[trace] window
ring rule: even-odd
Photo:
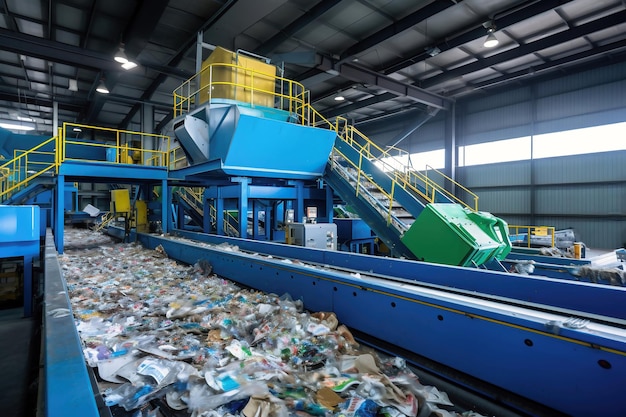
[[[626,122],[558,132],[538,135],[533,138],[533,156],[535,159],[560,156],[573,155],[620,150],[626,150]]]
[[[507,162],[531,159],[531,136],[526,137],[516,138],[459,147],[459,155],[458,166],[468,166],[492,163]]]
[[[377,162],[377,166],[385,171],[389,171],[393,167],[394,169],[401,170],[408,165],[414,170],[421,171],[425,170],[427,166],[437,169],[443,169],[445,165],[445,149],[437,149],[437,150],[415,153],[411,154],[385,158],[382,159],[383,163]]]

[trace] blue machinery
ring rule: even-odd
[[[163,188],[160,204],[163,229],[194,240],[190,242],[136,232],[135,238],[151,249],[161,244],[170,257],[189,263],[206,258],[219,275],[257,289],[301,298],[307,310],[335,312],[341,321],[364,336],[403,350],[416,364],[430,372],[522,415],[620,415],[626,412],[626,398],[621,393],[626,382],[626,288],[508,274],[500,272],[291,246],[270,242],[282,239],[280,225],[290,211],[298,221],[313,207],[320,221],[332,220],[332,195],[325,182],[356,208],[393,254],[414,257],[413,246],[402,240],[415,218],[430,203],[452,203],[451,197],[430,183],[383,175],[362,161],[369,160],[373,146],[353,128],[336,124],[325,129],[314,128],[329,123],[318,116],[290,83],[281,95],[267,93],[267,89],[242,89],[241,80],[214,81],[220,67],[208,66],[215,88],[192,90],[175,95],[175,129],[191,165],[177,170],[124,166],[113,176],[109,164],[68,161],[60,165],[55,185],[80,178],[87,168],[93,177],[118,181],[129,178]],[[93,416],[98,408],[70,319],[46,321],[46,414],[50,416]],[[486,226],[456,252],[456,264],[467,265],[502,259],[508,250],[503,242],[502,224],[486,215],[480,219]],[[186,210],[181,210],[175,225],[167,213],[178,195],[171,187],[203,187],[197,221],[206,234],[182,230]],[[64,287],[49,235],[46,250],[46,318],[51,308],[68,308],[68,299],[58,295]],[[63,217],[58,211],[52,215],[56,250],[62,253]],[[465,231],[475,228],[467,223],[469,217],[448,217],[448,228]],[[55,207],[64,207],[64,193],[55,193]],[[302,259],[304,265],[282,263],[280,258]],[[226,252],[217,245],[227,243],[240,249]],[[179,194],[181,206],[185,200],[189,213],[194,203]],[[206,102],[213,107],[201,106],[187,112],[191,104]],[[254,77],[235,70],[236,78]],[[211,95],[227,87],[220,97]],[[251,212],[252,221],[242,214]],[[332,148],[331,163],[326,162]]]

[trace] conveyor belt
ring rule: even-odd
[[[626,326],[626,310],[622,307],[626,299],[626,288],[605,286],[541,277],[529,276],[466,268],[462,268],[390,258],[377,257],[343,252],[334,252],[267,242],[261,242],[178,230],[174,230],[176,235],[190,239],[216,245],[225,244],[236,246],[241,250],[253,253],[262,253],[276,257],[295,259],[314,264],[327,265],[359,271],[366,271],[387,277],[400,278],[453,291],[474,295],[479,295],[504,302],[517,304],[610,323],[620,326]]]
[[[535,404],[542,404],[547,412],[529,412],[536,415],[555,415],[555,412],[583,416],[608,414],[626,407],[626,399],[621,394],[626,372],[626,330],[593,321],[583,321],[555,312],[542,311],[404,282],[392,281],[369,272],[358,274],[243,252],[231,246],[207,245],[155,236],[139,235],[139,240],[149,247],[163,246],[170,257],[189,263],[205,258],[212,264],[214,272],[247,286],[270,292],[289,293],[295,298],[301,298],[306,308],[315,311],[334,311],[343,323],[357,330],[440,364],[506,390]],[[448,276],[466,274],[466,269],[445,267]],[[541,285],[554,286],[566,283],[545,279]],[[623,299],[623,292],[617,292],[616,299]],[[291,249],[281,245],[284,253]]]

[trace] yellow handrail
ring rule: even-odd
[[[530,248],[531,246],[531,236],[551,236],[551,247],[555,247],[555,233],[556,229],[552,226],[537,226],[515,225],[508,225],[509,231],[509,236],[513,237],[519,235],[521,231],[522,233],[526,232],[527,239],[527,247]],[[512,229],[515,232],[511,233]]]
[[[429,181],[430,184],[434,184],[437,191],[441,192],[447,196],[451,199],[473,210],[474,211],[478,211],[478,203],[479,197],[474,193],[470,190],[461,184],[451,178],[444,173],[431,166],[427,164],[425,177],[428,178],[428,171],[434,172],[438,174],[446,180],[449,181],[456,186],[460,188],[471,196],[474,203],[473,206],[471,206],[461,199],[457,197],[435,181]]]
[[[230,99],[257,106],[259,101],[268,102],[268,107],[275,107],[298,116],[303,121],[306,101],[305,87],[301,83],[282,77],[269,74],[235,64],[219,63],[214,63],[205,67],[198,73],[189,78],[173,91],[174,102],[173,107],[174,118],[191,111],[192,106],[215,99]],[[265,87],[273,81],[281,87],[270,90]],[[229,80],[222,74],[235,74],[234,80]],[[262,97],[268,100],[258,100]]]
[[[29,155],[43,154],[55,156],[55,153],[39,150],[54,142],[57,149],[58,137],[53,137],[26,151],[17,151],[14,158],[0,166],[2,173],[2,188],[0,191],[0,200],[4,200],[9,195],[25,187],[29,182],[38,177],[53,170],[55,174],[58,173],[58,165],[56,156],[51,163],[39,162],[29,162]],[[37,171],[28,169],[34,165],[43,165],[45,166]]]
[[[130,163],[145,166],[169,167],[170,136],[88,125],[65,122],[62,127],[59,163],[67,160],[78,161],[121,163]],[[98,160],[73,157],[68,156],[67,146],[93,148],[103,148],[105,156]],[[96,138],[101,137],[100,142],[92,142],[85,140],[72,139],[67,137],[75,129],[80,130],[83,136],[90,135]],[[143,145],[148,140],[152,143],[152,147]]]
[[[100,223],[95,226],[93,230],[95,231],[99,231],[101,230],[114,220],[115,216],[114,213],[110,212],[106,212],[102,217]]]
[[[218,98],[234,100],[241,103],[247,103],[253,106],[258,105],[254,98],[261,96],[271,100],[265,100],[264,105],[285,110],[297,117],[297,123],[304,125],[323,128],[335,131],[339,137],[356,149],[364,157],[378,164],[392,178],[392,187],[399,186],[420,196],[429,202],[434,202],[438,192],[474,211],[478,210],[478,196],[457,182],[446,176],[444,178],[470,194],[474,201],[471,205],[451,193],[439,184],[420,172],[411,168],[409,164],[401,164],[398,170],[398,158],[392,155],[391,151],[408,154],[407,152],[395,148],[383,149],[373,142],[343,117],[336,117],[333,123],[312,107],[309,93],[302,84],[280,77],[235,64],[213,63],[204,68],[173,91],[174,103],[174,118],[192,110],[192,106]],[[273,91],[269,88],[268,80],[276,80]],[[389,158],[397,163],[388,163]],[[262,82],[255,83],[255,79]]]
[[[363,189],[362,180],[366,181],[375,189],[388,199],[389,205],[386,209],[385,217],[387,225],[393,224],[393,214],[392,210],[393,206],[395,188],[393,184],[389,193],[384,189],[362,170],[362,158],[359,158],[359,163],[357,164],[348,158],[336,148],[333,148],[330,161],[332,165],[337,164],[335,156],[339,156],[351,165],[357,172],[356,176],[355,195],[361,194],[361,187]],[[397,229],[401,230],[406,228],[399,224],[395,224]],[[381,203],[379,199],[376,201],[369,201],[374,206],[376,206],[376,202]],[[367,193],[369,195],[369,189]]]

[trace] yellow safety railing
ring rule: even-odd
[[[385,216],[387,225],[391,225],[393,223],[396,228],[401,230],[406,228],[398,222],[394,222],[393,211],[393,206],[395,187],[395,183],[392,183],[391,190],[389,193],[384,189],[368,175],[362,170],[363,155],[362,153],[357,164],[353,161],[352,161],[343,154],[337,148],[333,148],[331,155],[331,164],[337,164],[337,157],[338,157],[346,161],[356,172],[356,176],[355,195],[359,196],[360,195],[367,199],[370,196],[371,190],[375,190],[384,196],[388,202],[388,206],[385,207]],[[375,207],[383,207],[382,201],[379,199],[374,199],[368,202]],[[363,186],[363,180],[367,183],[368,187]],[[365,188],[365,192],[360,191]]]
[[[33,179],[46,175],[57,175],[59,163],[58,157],[59,151],[59,142],[58,137],[52,137],[29,150],[23,151],[19,150],[14,152],[14,158],[0,166],[1,179],[0,196],[0,201],[4,200],[16,192],[26,187]],[[53,148],[55,151],[43,150]]]
[[[101,230],[112,222],[115,218],[115,214],[112,212],[107,212],[101,217],[101,222],[96,225],[93,229],[95,231],[99,231]]]
[[[187,159],[185,153],[181,147],[177,147],[170,150],[169,157],[169,169],[176,169],[181,168],[188,165]]]
[[[532,236],[550,236],[551,247],[555,247],[555,233],[556,229],[552,226],[538,226],[516,225],[508,225],[509,231],[509,235],[513,244],[520,242],[519,237],[526,234],[526,245],[529,249],[531,246],[531,240]]]
[[[262,105],[288,111],[300,120],[304,120],[306,93],[304,86],[295,81],[234,64],[220,63],[214,63],[207,66],[183,83],[173,91],[174,104],[173,108],[174,118],[187,113],[197,105],[217,99],[229,99],[254,106],[263,103]],[[268,90],[268,85],[275,87]],[[230,78],[228,74],[234,74]]]
[[[457,182],[438,171],[433,171],[468,193],[473,201],[468,203],[451,193],[443,186],[426,175],[410,167],[410,163],[398,165],[399,159],[390,153],[395,149],[382,149],[356,128],[348,124],[346,118],[336,117],[334,122],[330,121],[312,107],[309,93],[302,84],[288,79],[272,75],[234,64],[214,63],[204,68],[173,91],[174,103],[174,118],[190,111],[197,105],[217,99],[235,100],[240,103],[247,103],[254,106],[261,102],[266,106],[289,111],[297,119],[293,121],[303,125],[323,128],[335,131],[337,135],[359,151],[361,156],[376,162],[393,180],[393,187],[400,186],[417,194],[430,202],[435,202],[436,193],[440,193],[474,211],[478,210],[478,196]],[[267,80],[276,80],[273,84]],[[258,100],[259,96],[263,96],[263,100]]]
[[[426,165],[426,172],[422,175],[427,179],[426,183],[437,191],[445,195],[452,200],[465,206],[474,211],[478,211],[478,203],[479,197],[469,189],[451,178],[444,173],[429,165]],[[471,205],[463,199],[459,198],[450,192],[436,180],[432,180],[428,175],[429,172],[437,174],[445,181],[449,181],[450,183],[464,191],[470,198],[473,204]]]
[[[198,189],[187,187],[181,187],[178,191],[179,196],[191,206],[195,211],[201,215],[205,214],[204,213],[202,201],[202,197],[203,189]]]
[[[63,123],[61,135],[62,139],[60,161],[61,163],[68,160],[76,161],[105,162],[120,164],[132,164],[157,167],[169,167],[170,136],[110,128],[70,123]],[[73,152],[68,152],[68,149],[77,150],[81,148],[99,149],[103,150],[101,159],[89,159],[77,157]],[[69,137],[77,130],[82,138],[73,138]]]

